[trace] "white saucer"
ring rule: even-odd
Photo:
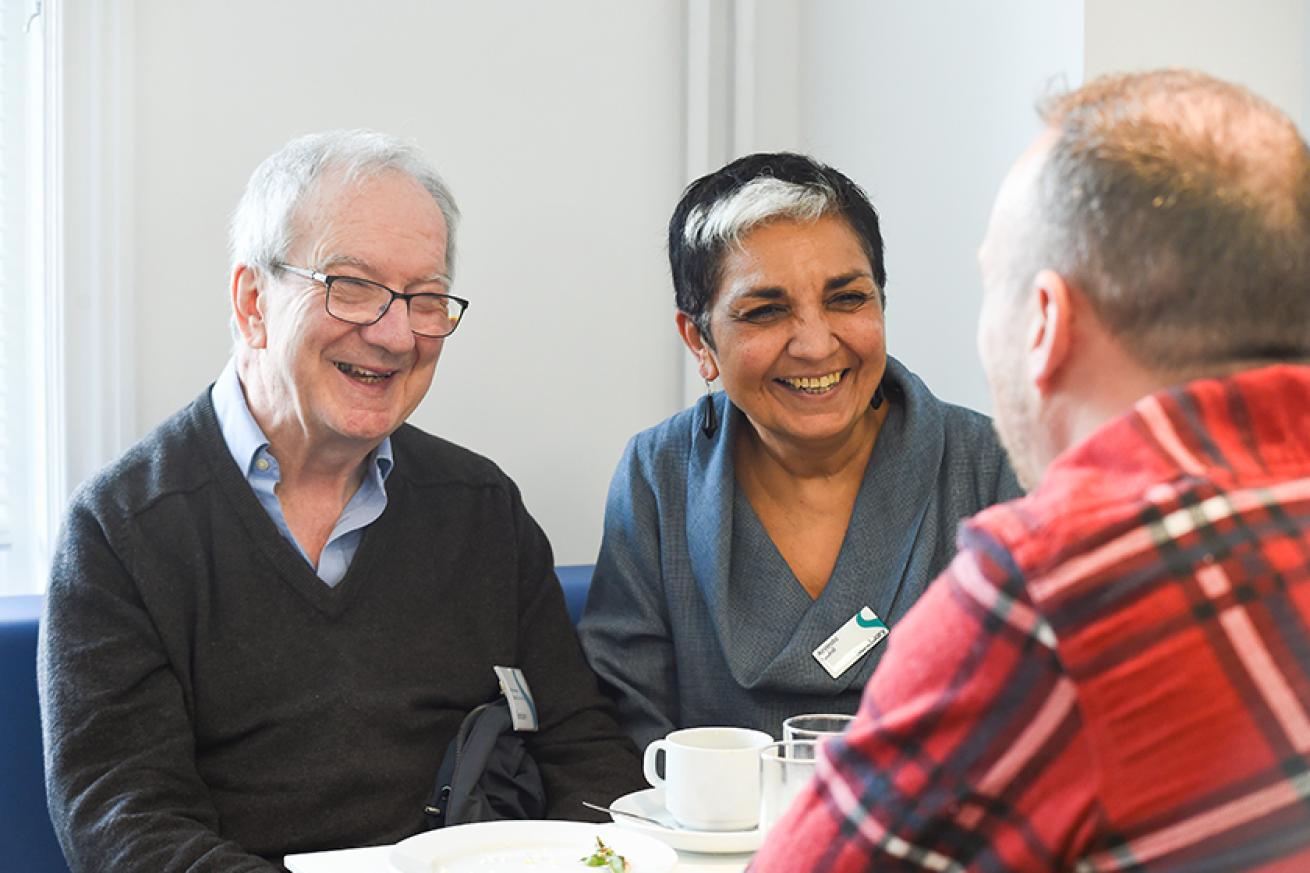
[[[763,835],[758,828],[739,831],[710,831],[686,829],[677,823],[665,808],[662,788],[649,788],[620,797],[611,804],[613,809],[637,814],[667,824],[667,829],[611,813],[614,822],[621,827],[658,839],[675,849],[690,852],[725,854],[755,852],[762,843]]]

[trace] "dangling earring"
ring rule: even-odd
[[[701,402],[703,407],[701,430],[707,438],[712,438],[717,431],[718,423],[716,408],[711,392],[711,381],[706,380],[706,394]]]
[[[884,404],[884,396],[881,381],[876,388],[871,401],[871,408],[875,410],[879,409]]]

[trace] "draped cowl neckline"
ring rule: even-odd
[[[712,438],[697,430],[692,441],[687,483],[686,533],[692,571],[731,674],[742,687],[812,693],[817,678],[836,692],[864,684],[878,660],[867,655],[834,681],[811,655],[814,649],[866,605],[884,619],[905,608],[899,601],[906,590],[914,547],[930,503],[935,499],[944,456],[945,423],[941,405],[918,378],[889,356],[883,388],[890,405],[866,467],[839,555],[825,589],[815,600],[802,588],[736,481],[733,448],[740,429],[752,425],[722,392],[713,396],[722,426]]]

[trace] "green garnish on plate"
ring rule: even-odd
[[[591,855],[580,859],[589,867],[605,868],[612,873],[626,873],[629,867],[628,863],[624,857],[616,853],[612,848],[605,845],[600,837],[596,837],[596,851]]]

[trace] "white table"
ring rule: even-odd
[[[391,873],[392,869],[387,861],[391,846],[349,849],[286,856],[283,863],[293,873]],[[750,854],[715,855],[678,852],[679,863],[675,869],[676,873],[742,873],[750,859]]]

